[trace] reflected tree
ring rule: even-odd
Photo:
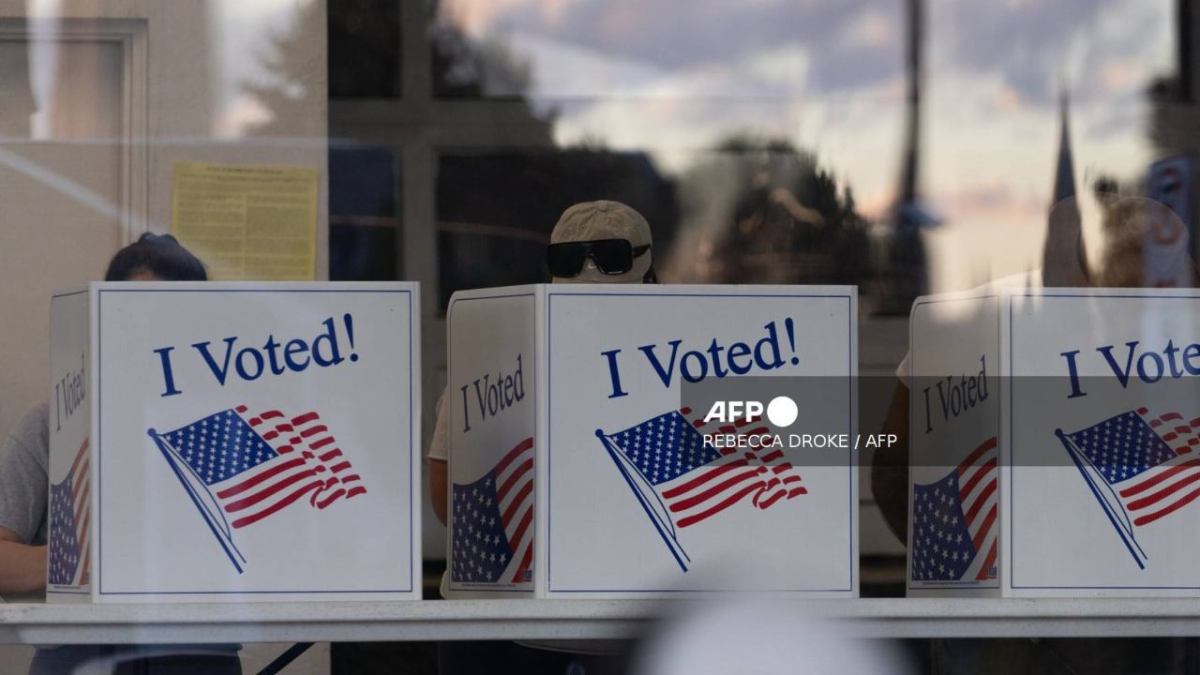
[[[856,210],[854,195],[848,186],[840,187],[831,172],[820,167],[812,153],[798,149],[786,140],[736,135],[719,142],[712,157],[689,170],[682,182],[687,212],[678,253],[672,259],[669,274],[678,280],[720,283],[858,283],[866,280],[871,269],[867,223]]]

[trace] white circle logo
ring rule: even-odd
[[[790,397],[784,396],[777,396],[771,400],[768,404],[766,412],[768,418],[772,425],[783,428],[789,427],[795,422],[798,416],[798,409],[797,405]]]

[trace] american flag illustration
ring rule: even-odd
[[[983,581],[996,578],[998,497],[997,492],[997,439],[992,437],[981,444],[944,478],[931,484],[916,484],[913,493],[912,576],[915,581],[950,582],[970,580]]]
[[[161,434],[150,428],[149,433],[239,573],[245,560],[233,542],[233,531],[252,525],[303,499],[313,508],[322,510],[343,499],[350,499],[368,491],[316,411],[290,417],[278,410],[269,410],[253,415],[247,413],[247,407],[242,405],[209,415],[181,428]]]
[[[1137,528],[1152,524],[1176,512],[1200,497],[1200,455],[1195,451],[1200,444],[1200,417],[1189,420],[1176,411],[1154,416],[1145,406],[1116,415],[1074,433],[1056,432],[1103,510],[1138,565],[1144,569],[1147,556],[1135,539]]]
[[[475,482],[463,485],[454,484],[452,491],[453,517],[452,555],[452,580],[460,582],[493,583],[519,583],[531,580],[533,553],[533,475],[534,457],[533,440],[531,436],[523,440],[505,454],[496,466]]]
[[[50,485],[50,525],[51,535],[49,543],[48,582],[52,585],[80,586],[89,584],[90,563],[89,530],[90,509],[89,502],[90,492],[88,440],[84,439],[65,478],[61,482]]]
[[[637,425],[610,435],[596,432],[636,497],[681,568],[687,571],[690,560],[677,538],[679,531],[703,522],[742,501],[749,500],[756,508],[764,510],[783,500],[790,500],[807,492],[798,473],[778,448],[719,448],[704,444],[704,434],[732,434],[744,436],[772,433],[756,419],[731,424],[687,419],[691,409],[683,408],[656,416]]]

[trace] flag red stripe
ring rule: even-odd
[[[357,495],[361,494],[365,494],[367,491],[365,487],[359,486],[355,486],[350,489],[347,494],[346,498],[349,499]]]
[[[1129,508],[1133,510],[1140,510],[1150,506],[1166,498],[1193,483],[1200,481],[1200,471],[1196,471],[1167,486],[1163,489],[1135,500],[1128,502]]]
[[[520,456],[522,452],[532,447],[534,438],[530,437],[523,440],[519,443],[502,458],[495,468],[496,475],[502,474],[510,463]]]
[[[90,440],[86,437],[82,442],[80,447],[69,471],[67,475],[73,475],[80,463],[86,455],[86,451]]]
[[[342,453],[339,448],[335,448],[335,449],[328,452],[319,456],[319,458],[322,462],[326,462],[337,457],[342,456]]]
[[[260,414],[259,417],[265,420],[271,419],[284,416],[282,412],[278,410],[270,410]]]
[[[291,421],[293,425],[300,426],[319,418],[318,414],[315,412],[308,412],[292,419]]]
[[[765,456],[759,458],[761,462],[767,463],[772,462],[782,457],[783,455],[782,451],[777,448]]]
[[[90,466],[90,459],[84,461],[80,468],[81,470],[78,479],[73,481],[72,490],[72,500],[78,499],[81,488],[89,483],[84,477]]]
[[[997,517],[997,506],[993,504],[981,526],[973,540],[973,544],[976,550],[979,550],[990,529]]]
[[[344,489],[340,487],[327,497],[316,502],[316,506],[320,509],[324,509],[346,493]]]
[[[990,569],[994,564],[997,556],[997,542],[993,541],[989,549],[989,551],[976,577],[976,580],[984,580],[988,579],[988,573]]]
[[[319,482],[313,482],[304,486],[277,502],[267,508],[236,520],[232,523],[232,527],[239,528],[251,524],[269,516],[294,502],[304,495],[308,491],[318,488],[322,484]]]
[[[347,461],[343,461],[331,467],[330,469],[333,473],[337,473],[341,471],[346,469],[351,468],[351,464]]]
[[[761,487],[761,482],[758,481],[746,487],[717,504],[698,514],[686,516],[678,521],[679,528],[687,527],[703,520],[727,508]]]
[[[975,473],[960,490],[960,497],[964,497],[972,492],[972,491],[980,481],[984,479],[986,475],[996,468],[997,464],[996,458],[992,458],[977,471]]]
[[[528,458],[512,472],[499,489],[497,495],[499,500],[503,500],[509,491],[523,476],[533,469],[533,458]]]
[[[960,475],[973,465],[986,453],[996,447],[997,443],[996,436],[986,440],[981,444],[965,459],[960,464],[958,468]]]
[[[685,505],[678,508],[686,508],[704,495],[711,495],[714,489],[719,491],[726,486],[739,483],[748,478],[757,477],[761,467],[747,466],[746,460],[737,460],[725,466],[744,468],[744,471],[737,473],[715,485],[705,486],[724,476],[729,471],[709,471],[707,479],[689,483],[696,483],[692,490],[671,490],[671,495],[661,494],[668,499],[666,500]]]
[[[360,480],[361,477],[357,474],[348,474],[348,475],[340,477],[339,478],[342,483],[346,483],[354,481]]]
[[[511,502],[502,517],[502,523],[506,525],[511,522],[514,515],[518,508],[523,504],[525,499],[533,488],[533,481],[531,480],[524,484]]]
[[[525,511],[517,528],[513,533],[510,542],[514,551],[518,549],[522,542],[525,534],[532,522],[533,514],[533,507],[531,504]]]
[[[317,425],[306,428],[299,433],[302,437],[307,438],[318,433],[326,432],[328,431],[327,426],[323,425]]]
[[[75,515],[74,513],[75,522],[80,522],[80,519],[87,505],[87,498],[89,495],[89,487],[85,487],[81,493],[81,497],[75,501]]]
[[[90,546],[85,553],[81,572],[79,576],[79,585],[84,585],[88,584],[90,569]]]
[[[777,492],[772,493],[771,496],[759,503],[758,506],[761,509],[765,509],[769,507],[787,494],[786,492],[781,490]]]
[[[307,469],[286,477],[262,490],[246,497],[229,503],[224,506],[225,511],[232,513],[252,506],[266,499],[300,481],[314,476],[316,472],[312,469]],[[318,486],[324,485],[323,481],[319,480],[314,484]]]
[[[1197,488],[1173,503],[1169,506],[1154,512],[1140,516],[1134,520],[1134,524],[1138,526],[1153,522],[1175,511],[1193,501],[1200,496],[1200,488]]]
[[[704,473],[682,484],[669,489],[663,492],[663,497],[667,499],[672,499],[677,496],[684,493],[689,492],[695,488],[727,472],[737,468],[743,467],[749,465],[746,459],[738,459],[725,464],[719,465],[706,470]]]
[[[309,443],[309,447],[314,450],[318,450],[323,447],[327,445],[331,444],[335,442],[334,438],[330,436],[327,436],[315,442]]]
[[[280,473],[304,464],[304,459],[297,457],[286,461],[259,473],[239,483],[224,489],[217,492],[217,497],[224,499],[235,496],[247,490]]]
[[[804,487],[800,487],[792,489],[788,493],[789,499],[795,496],[800,495],[807,494],[807,489]]]
[[[965,519],[968,525],[973,523],[978,513],[982,508],[987,499],[996,492],[997,484],[994,480],[987,484],[968,510],[965,515]]]
[[[1123,497],[1131,497],[1151,488],[1169,479],[1175,475],[1192,467],[1200,465],[1200,459],[1192,459],[1169,468],[1163,471],[1159,472],[1147,479],[1123,489],[1118,493]]]
[[[533,550],[531,545],[526,550],[521,562],[516,571],[512,580],[513,583],[517,583],[523,581],[525,571],[531,567]]]

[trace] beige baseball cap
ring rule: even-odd
[[[634,247],[652,244],[650,225],[638,211],[623,203],[609,200],[599,200],[578,203],[566,209],[560,217],[551,234],[550,244],[578,241],[588,241],[606,239],[625,239]]]

